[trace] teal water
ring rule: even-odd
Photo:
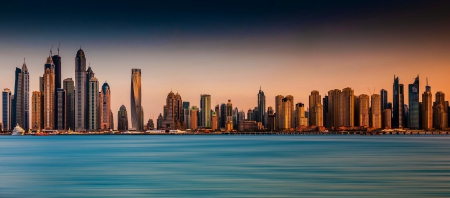
[[[0,136],[0,197],[337,197],[450,197],[450,136],[329,136],[269,135],[263,136],[247,135],[228,136],[224,135],[148,136],[116,136],[49,136],[45,137],[27,136],[20,137]]]

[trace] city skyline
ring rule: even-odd
[[[68,4],[55,5],[55,14],[38,12],[45,4],[33,4],[17,5],[12,2],[5,3],[0,10],[0,27],[6,27],[0,34],[0,67],[3,71],[0,75],[0,85],[14,91],[14,69],[22,66],[25,57],[30,77],[30,94],[39,90],[38,82],[51,46],[60,43],[61,79],[76,78],[74,71],[74,57],[78,49],[82,48],[86,55],[87,64],[94,68],[99,84],[106,82],[111,86],[111,111],[116,113],[122,104],[127,107],[129,121],[131,129],[131,111],[129,93],[129,73],[132,68],[140,68],[142,72],[142,103],[145,123],[150,118],[155,121],[160,113],[170,90],[176,91],[194,106],[200,107],[199,94],[211,94],[211,107],[233,100],[233,106],[245,111],[257,107],[257,95],[260,85],[266,97],[266,107],[275,107],[275,95],[292,95],[295,99],[294,103],[304,103],[307,110],[309,93],[317,89],[322,97],[330,90],[351,87],[357,95],[370,93],[367,88],[376,92],[382,89],[388,90],[388,101],[392,102],[392,76],[397,75],[404,86],[405,103],[409,103],[408,86],[419,73],[422,83],[419,90],[424,90],[424,78],[428,77],[434,95],[438,91],[450,93],[446,76],[450,62],[450,49],[449,28],[446,24],[447,3],[407,2],[356,3],[352,5],[345,3],[286,2],[274,5],[263,0],[260,4],[240,3],[238,7],[231,4],[219,6],[213,3],[206,3],[193,14],[183,7],[192,8],[196,5],[185,5],[180,1],[180,7],[171,8],[165,3],[147,4],[136,6],[132,0],[128,5],[87,3],[85,15],[80,15]],[[116,11],[124,9],[121,13],[103,11],[100,6]],[[89,18],[89,13],[98,13],[97,17]],[[51,26],[57,26],[59,31],[51,31]]]

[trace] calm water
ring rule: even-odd
[[[293,136],[213,136],[194,136],[56,136],[40,137],[26,136],[20,137],[0,136],[0,197],[298,197],[302,196],[311,197],[450,197],[450,136]]]

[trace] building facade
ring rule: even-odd
[[[116,128],[120,131],[124,131],[128,130],[128,119],[126,107],[123,104],[118,111],[118,117],[117,115],[118,121],[118,128]]]
[[[420,118],[419,99],[419,77],[418,75],[415,79],[413,84],[409,84],[408,87],[408,100],[409,104],[408,127],[412,129],[419,129],[420,125]]]
[[[132,69],[131,82],[131,112],[132,128],[133,128],[138,131],[142,131],[143,129],[142,107],[141,104],[142,100],[141,89],[141,69]]]
[[[102,87],[99,98],[99,114],[100,118],[99,121],[99,125],[100,129],[104,130],[108,130],[114,128],[111,124],[111,119],[112,121],[111,114],[111,92],[109,84],[106,81],[102,86]]]
[[[66,128],[66,110],[65,106],[66,100],[66,93],[64,89],[62,88],[58,88],[57,90],[56,88],[55,103],[55,107],[56,105],[55,111],[55,115],[54,120],[55,118],[55,124],[54,129],[61,130],[67,129]]]
[[[87,122],[88,126],[87,129],[91,131],[96,130],[100,129],[99,128],[98,123],[99,125],[99,116],[98,112],[99,106],[99,83],[97,78],[96,77],[92,77],[89,81],[88,92],[88,96],[89,100],[87,101],[88,103],[88,117],[87,115],[88,120]]]
[[[201,127],[210,128],[211,126],[211,96],[207,94],[202,94],[201,97],[200,104],[200,108],[201,112],[200,115],[200,119]],[[192,117],[192,114],[191,115]]]
[[[382,128],[382,116],[383,118],[381,111],[381,96],[378,94],[373,94],[371,97],[371,108],[370,112],[371,126],[372,127],[376,129]]]
[[[75,129],[75,92],[74,81],[71,79],[73,78],[68,78],[63,81],[63,88],[66,92],[66,99],[65,108],[66,116],[65,114],[66,120],[66,130],[71,129],[71,130]]]
[[[10,89],[7,88],[6,87],[2,93],[2,115],[3,131],[8,131],[12,130],[12,123],[11,116],[12,106],[11,102],[12,102]]]
[[[183,122],[182,117],[183,119],[183,109],[181,96],[177,93],[178,94],[175,94],[171,91],[168,95],[166,99],[166,111],[163,123],[163,128],[171,130],[176,129],[184,129]]]
[[[55,119],[54,120],[55,112],[54,114],[55,106],[54,108],[55,102],[55,86],[54,65],[50,56],[49,56],[45,65],[45,72],[43,76],[44,83],[43,100],[44,105],[43,114],[44,118],[43,121],[43,125],[44,123],[43,129],[51,130],[54,129]]]
[[[75,59],[75,131],[86,131],[86,127],[87,125],[86,121],[87,115],[87,111],[86,106],[87,108],[87,86],[86,86],[89,81],[87,78],[86,69],[86,59],[83,49],[78,49]]]
[[[259,122],[261,122],[263,126],[266,126],[265,119],[265,108],[266,101],[264,92],[261,90],[261,86],[260,89],[258,93],[258,112],[256,121]]]
[[[426,130],[431,130],[433,127],[433,108],[432,95],[431,90],[427,89],[426,90],[422,95],[422,128]]]

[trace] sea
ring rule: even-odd
[[[19,197],[278,197],[450,197],[450,136],[414,135],[365,136],[353,135],[60,135],[58,136],[0,136],[0,197],[14,198]]]

